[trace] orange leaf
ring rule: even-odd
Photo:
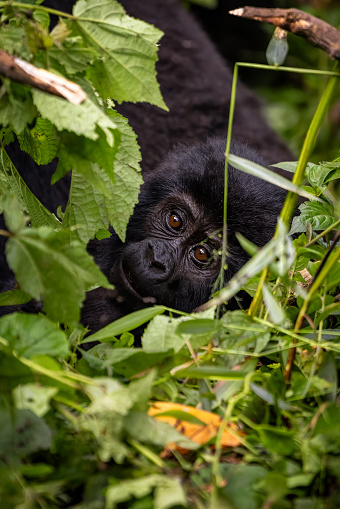
[[[219,429],[222,422],[221,417],[216,414],[178,403],[162,402],[153,402],[149,409],[148,414],[157,420],[166,422],[174,427],[178,431],[193,441],[202,445],[208,442],[217,435]],[[233,423],[228,423],[223,433],[221,443],[222,447],[234,447],[241,444],[240,440],[234,434],[241,434],[237,430],[237,426]],[[167,415],[161,415],[165,413],[180,412],[181,418]],[[174,444],[170,444],[172,449],[183,449],[178,447]],[[182,414],[188,414],[188,421]],[[233,430],[233,435],[227,430]],[[194,422],[198,420],[202,423]]]

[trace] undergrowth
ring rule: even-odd
[[[0,47],[40,67],[51,68],[83,87],[89,98],[79,106],[4,79],[1,90],[0,107],[1,136],[0,197],[7,228],[0,233],[8,238],[6,256],[19,284],[15,290],[0,294],[0,305],[21,304],[33,298],[43,301],[43,312],[37,315],[14,313],[0,318],[0,499],[2,508],[155,509],[173,508],[298,509],[338,508],[340,504],[340,417],[338,397],[340,293],[339,230],[340,202],[334,185],[340,177],[340,160],[307,164],[305,171],[295,162],[278,164],[282,168],[296,173],[297,164],[306,181],[295,186],[260,167],[228,155],[232,164],[313,198],[303,203],[288,232],[287,219],[295,203],[291,197],[274,238],[261,251],[246,239],[239,239],[252,258],[200,313],[188,314],[156,306],[128,315],[89,336],[79,322],[81,304],[88,289],[109,285],[85,249],[89,238],[105,236],[110,223],[122,239],[141,183],[138,145],[128,123],[114,111],[106,96],[119,101],[148,101],[164,108],[154,74],[157,41],[162,33],[147,24],[128,18],[117,4],[121,32],[115,31],[115,17],[101,25],[106,13],[106,3],[90,0],[77,2],[73,17],[61,14],[59,24],[49,33],[50,10],[32,2],[0,2],[3,24],[0,30]],[[6,153],[6,145],[16,137],[22,149],[42,165],[59,156],[56,180],[73,166],[72,189],[65,213],[55,217],[31,194]],[[243,289],[255,298],[251,311],[225,311],[216,318],[215,309]],[[134,348],[131,330],[147,322],[141,348]],[[115,58],[120,35],[130,48],[124,61]],[[119,80],[99,79],[99,67],[105,65],[105,74]],[[151,415],[157,403],[163,418],[157,420]],[[100,342],[88,351],[83,347],[90,341]],[[311,144],[304,148],[309,160]],[[81,207],[86,219],[76,214]]]

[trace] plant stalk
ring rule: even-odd
[[[338,81],[338,72],[340,68],[340,63],[336,62],[334,70],[336,74],[331,76],[322,95],[318,106],[308,130],[301,152],[297,167],[293,177],[292,182],[298,186],[302,184],[304,176],[304,172],[313,149],[320,128],[328,109]],[[291,221],[296,205],[298,197],[295,193],[288,192],[281,212],[280,217],[285,224],[289,225]],[[256,314],[262,300],[262,286],[267,277],[269,271],[267,267],[262,273],[259,286],[247,313],[253,316]]]

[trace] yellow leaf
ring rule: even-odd
[[[178,403],[162,402],[153,402],[149,409],[148,414],[158,420],[170,424],[178,431],[193,441],[202,445],[208,442],[216,436],[219,430],[222,421],[221,417],[216,414]],[[223,433],[221,443],[222,447],[234,447],[242,444],[236,435],[241,435],[237,427],[234,423],[228,423]],[[181,412],[181,419],[174,416],[162,415],[166,412]],[[174,444],[168,444],[168,448],[185,451]],[[191,422],[193,419],[189,415],[205,424],[199,424]],[[183,416],[183,412],[189,414],[187,422]],[[228,430],[232,430],[232,435]]]

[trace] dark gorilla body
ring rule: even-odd
[[[83,312],[83,322],[89,325],[92,331],[99,329],[120,316],[154,303],[189,312],[208,300],[211,295],[213,285],[219,273],[222,243],[224,184],[225,141],[217,138],[186,148],[179,146],[169,153],[154,173],[147,176],[140,195],[140,200],[128,225],[126,241],[124,245],[115,234],[100,243],[95,257],[98,264],[115,288],[115,292],[99,289],[89,293]],[[245,174],[229,166],[228,173],[228,254],[225,281],[229,280],[247,260],[248,256],[237,241],[235,234],[240,233],[261,247],[272,237],[285,194],[282,190],[257,178]],[[243,144],[232,144],[232,152],[261,164],[265,163],[256,152]]]
[[[221,248],[220,234],[222,230],[225,140],[206,136],[225,137],[232,75],[206,35],[193,18],[177,0],[123,0],[123,4],[129,14],[154,24],[166,33],[161,41],[157,70],[162,92],[170,113],[148,104],[126,104],[118,106],[118,111],[129,118],[129,122],[137,133],[142,152],[142,165],[145,181],[140,194],[140,200],[128,225],[126,243],[122,244],[117,235],[100,242],[91,241],[89,248],[97,263],[115,286],[115,291],[99,289],[89,293],[83,307],[82,322],[94,332],[118,317],[156,302],[185,311],[191,311],[209,298],[220,264],[218,252]],[[239,232],[259,246],[264,245],[272,235],[285,194],[275,187],[230,168],[228,199],[228,260],[227,281],[246,262],[247,256],[236,240],[235,233]],[[259,100],[245,87],[239,83],[233,134],[240,141],[234,144],[232,152],[265,165],[257,150],[270,163],[291,158],[291,154],[261,117]],[[42,170],[14,144],[9,150],[10,155],[25,180],[44,205],[53,211],[66,204],[69,182],[67,178],[52,187],[45,187],[56,166],[54,162]],[[0,290],[5,291],[13,287],[14,279],[2,256],[0,260]],[[70,11],[74,2],[66,0],[47,0],[45,4],[61,10]],[[23,310],[37,311],[40,306],[30,305]],[[177,145],[179,140],[185,144]]]

